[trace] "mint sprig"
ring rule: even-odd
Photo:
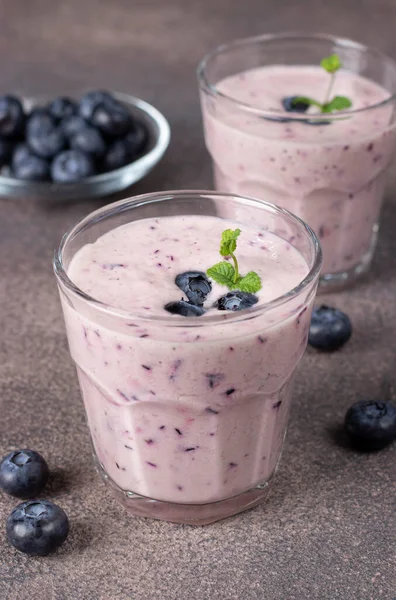
[[[233,262],[233,265],[226,261],[222,261],[207,269],[207,275],[212,279],[221,285],[227,286],[230,290],[237,289],[243,292],[255,293],[260,290],[262,286],[260,277],[253,271],[248,272],[245,276],[241,276],[239,272],[239,267],[235,252],[237,245],[237,239],[241,233],[240,229],[232,230],[227,228],[222,234],[219,253],[224,257],[230,257]]]
[[[344,96],[334,96],[331,100],[331,95],[334,84],[337,71],[342,67],[342,62],[337,54],[333,54],[324,58],[323,58],[320,64],[325,71],[330,74],[330,81],[326,93],[324,102],[322,103],[316,100],[306,96],[296,97],[293,101],[293,105],[300,103],[304,103],[310,106],[315,106],[319,109],[321,113],[330,113],[336,111],[341,111],[350,108],[352,104],[351,100]]]

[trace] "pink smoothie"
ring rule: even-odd
[[[385,171],[391,160],[395,143],[395,131],[391,123],[392,107],[388,105],[359,113],[324,125],[312,125],[296,121],[281,122],[268,120],[242,109],[232,101],[222,98],[215,101],[203,93],[202,98],[206,143],[214,162],[216,186],[219,190],[259,197],[285,207],[310,224],[320,239],[324,255],[322,272],[326,274],[347,272],[369,258],[374,241],[384,189]],[[218,91],[230,98],[262,110],[282,111],[282,97],[305,95],[324,101],[330,76],[320,67],[288,66],[265,66],[228,77],[215,85]],[[346,71],[340,71],[336,77],[333,94],[351,98],[353,111],[375,105],[389,97],[389,92],[373,82]],[[285,117],[296,116],[296,113],[284,113]]]
[[[104,470],[119,488],[147,497],[177,503],[209,503],[232,497],[268,481],[274,472],[280,456],[290,402],[291,378],[306,346],[314,289],[312,284],[304,293],[270,310],[262,310],[265,304],[291,290],[303,280],[309,269],[304,259],[289,241],[262,229],[242,225],[237,251],[241,273],[256,270],[264,285],[257,295],[260,300],[254,309],[239,312],[219,311],[213,307],[214,301],[229,290],[215,283],[205,305],[209,310],[201,317],[170,316],[163,305],[184,295],[173,282],[179,273],[193,269],[204,271],[219,260],[219,240],[224,229],[238,227],[237,223],[210,216],[176,216],[135,221],[112,230],[77,252],[68,269],[70,279],[89,295],[121,312],[117,327],[108,317],[108,311],[101,317],[88,306],[71,305],[66,299],[62,299],[71,353],[77,367],[94,447]]]

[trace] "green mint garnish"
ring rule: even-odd
[[[322,103],[314,99],[305,96],[297,97],[293,100],[293,105],[295,105],[302,102],[308,105],[313,105],[320,109],[320,113],[330,113],[336,111],[341,111],[350,108],[352,104],[351,100],[344,96],[335,96],[331,99],[331,93],[334,85],[336,73],[342,66],[341,60],[337,54],[333,54],[324,58],[323,58],[320,64],[322,68],[324,68],[326,72],[330,74],[330,79],[324,102]]]
[[[224,257],[229,257],[233,260],[233,265],[226,261],[219,262],[207,270],[207,275],[219,284],[227,286],[230,290],[237,289],[244,292],[255,293],[260,290],[262,286],[260,278],[257,273],[252,271],[243,276],[239,275],[239,270],[237,258],[234,254],[237,246],[237,239],[241,233],[240,229],[233,230],[229,229],[223,231],[220,246],[220,254]]]

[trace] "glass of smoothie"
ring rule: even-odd
[[[76,366],[98,469],[109,486],[132,514],[196,525],[210,523],[255,506],[265,501],[281,455],[291,398],[293,375],[306,347],[312,306],[321,268],[320,244],[310,227],[284,209],[257,199],[214,192],[181,191],[143,195],[105,206],[83,219],[63,238],[54,261],[72,360]],[[237,262],[239,282],[229,288],[206,274],[209,268],[219,264],[236,275],[234,257]],[[238,235],[235,252],[219,254],[221,236],[226,229]],[[237,291],[254,278],[261,282],[249,291]]]
[[[321,283],[325,288],[344,285],[369,269],[376,243],[380,210],[384,193],[386,171],[394,154],[395,138],[396,62],[375,50],[351,41],[324,35],[311,36],[280,34],[240,40],[217,48],[203,59],[198,70],[206,145],[213,161],[215,185],[218,190],[263,198],[288,209],[308,223],[319,237],[323,251]],[[337,58],[340,68],[332,74],[320,65],[325,57]],[[343,102],[330,103],[334,98],[342,96]],[[301,100],[305,97],[315,100],[316,104]]]

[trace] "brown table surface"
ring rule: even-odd
[[[359,455],[335,444],[332,433],[351,401],[379,395],[383,378],[395,383],[396,325],[396,206],[390,193],[383,212],[380,240],[371,275],[355,289],[328,298],[350,314],[356,331],[345,350],[326,356],[308,350],[299,373],[285,451],[270,501],[262,507],[215,525],[199,528],[132,518],[116,504],[92,467],[88,434],[74,370],[68,352],[51,262],[54,247],[67,227],[102,203],[95,201],[58,205],[8,199],[0,200],[0,354],[0,452],[27,446],[43,452],[55,474],[47,495],[65,508],[71,519],[70,539],[54,557],[28,558],[8,546],[4,532],[5,517],[17,502],[4,494],[0,496],[0,600],[26,600],[392,600],[396,597],[395,546],[395,448],[373,455]],[[194,69],[202,54],[216,44],[245,35],[294,29],[321,30],[360,39],[396,56],[396,5],[393,0],[335,0],[325,3],[318,0],[134,0],[86,0],[63,2],[2,0],[0,13],[1,87],[4,92],[53,93],[89,87],[102,87],[130,92],[155,104],[170,119],[173,135],[171,146],[160,167],[126,194],[176,188],[210,188],[211,180],[210,163],[204,147]]]

